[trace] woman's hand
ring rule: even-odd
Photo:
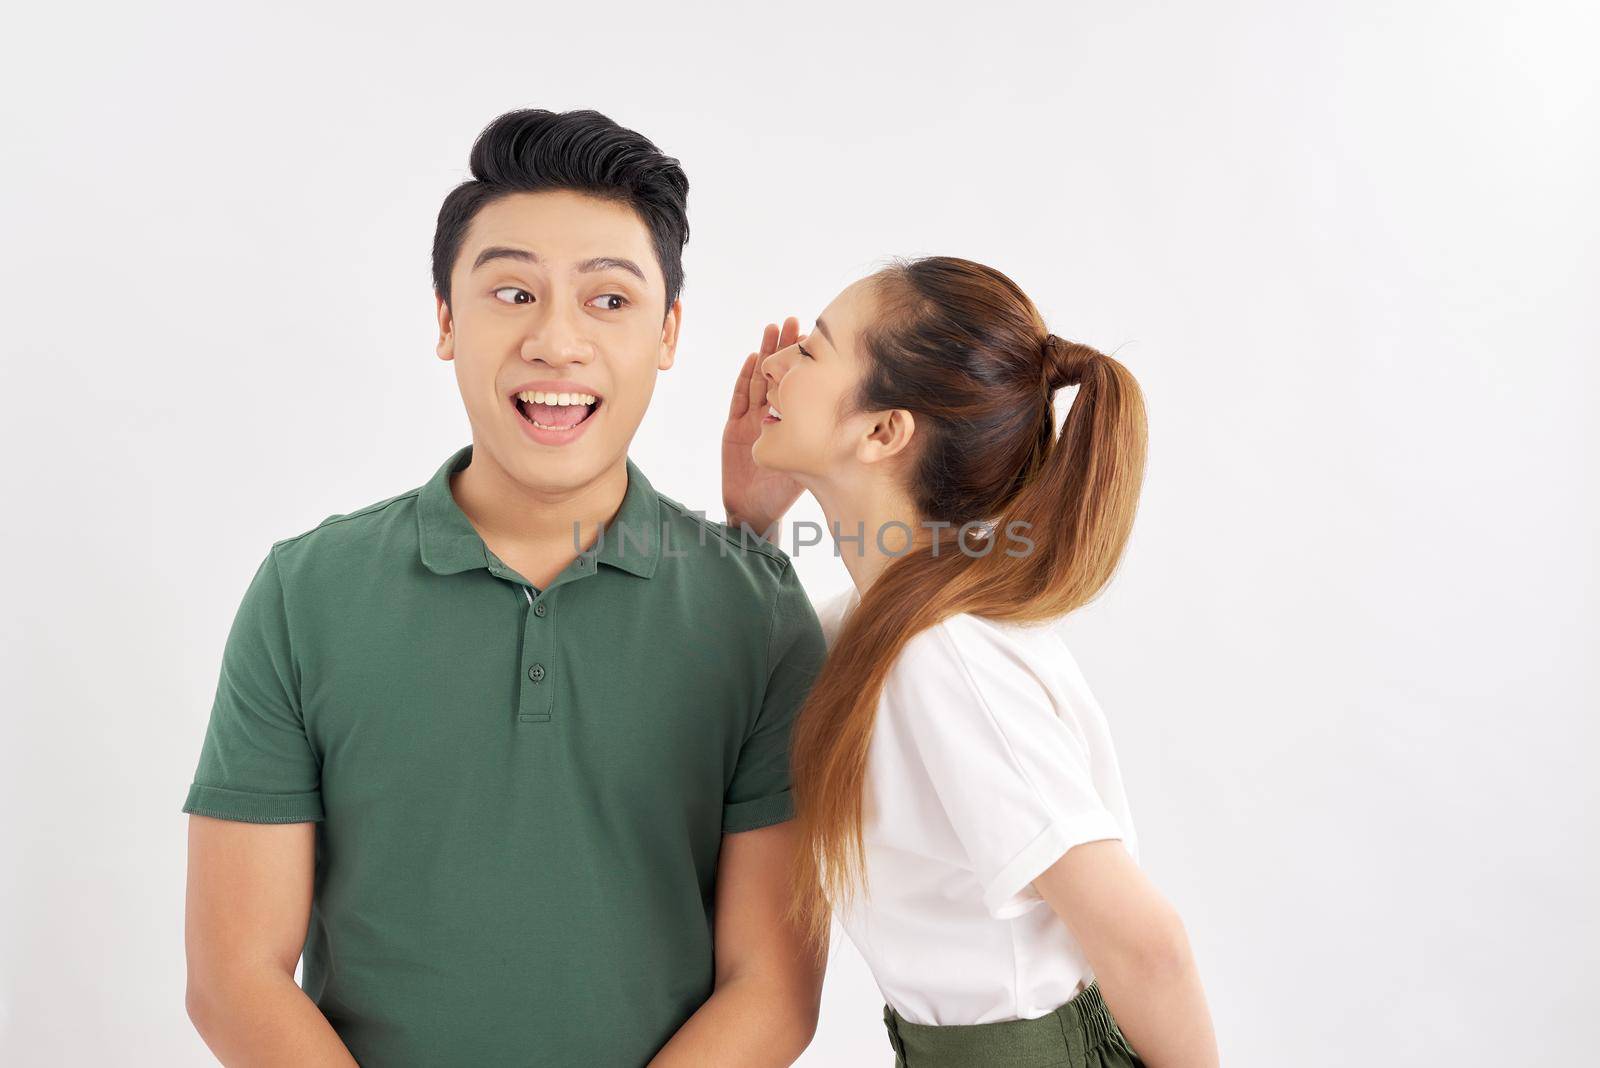
[[[767,382],[758,365],[769,355],[800,340],[797,318],[790,316],[780,327],[769,323],[765,328],[759,351],[749,354],[743,363],[734,388],[722,441],[723,497],[729,525],[736,528],[742,522],[772,541],[779,521],[799,497],[804,488],[787,474],[758,468],[751,456],[751,448],[761,433],[762,421],[767,409]]]

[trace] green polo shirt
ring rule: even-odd
[[[491,553],[450,494],[448,476],[470,462],[470,444],[453,454],[425,485],[274,543],[249,585],[227,638],[214,705],[184,812],[251,822],[316,822],[316,865],[301,984],[363,1065],[643,1065],[713,991],[713,883],[722,836],[791,818],[788,772],[789,727],[825,655],[822,630],[786,555],[768,543],[703,519],[654,490],[630,458],[625,498],[605,537],[540,591]]]

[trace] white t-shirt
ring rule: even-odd
[[[1137,860],[1137,844],[1106,719],[1066,645],[1050,624],[1018,625],[962,614],[914,636],[892,668],[880,701],[869,751],[863,802],[868,891],[836,915],[868,965],[886,1002],[910,1022],[941,1025],[972,1024],[1043,1016],[1070,999],[1094,977],[1080,947],[1065,924],[1030,884],[1075,844],[1117,838]],[[853,587],[815,606],[829,647],[860,596]]]

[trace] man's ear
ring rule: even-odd
[[[668,370],[673,364],[681,327],[682,313],[682,304],[681,299],[674,302],[668,310],[662,329],[661,345],[658,356],[658,370]]]
[[[446,361],[453,359],[454,354],[453,321],[448,303],[436,293],[436,315],[439,325],[440,333],[436,348],[436,352],[439,358]]]

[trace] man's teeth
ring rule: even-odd
[[[586,405],[595,404],[597,397],[584,393],[537,391],[523,391],[515,395],[519,400],[529,403],[553,405]]]
[[[769,405],[768,414],[777,419],[781,420],[781,416],[776,409]]]

